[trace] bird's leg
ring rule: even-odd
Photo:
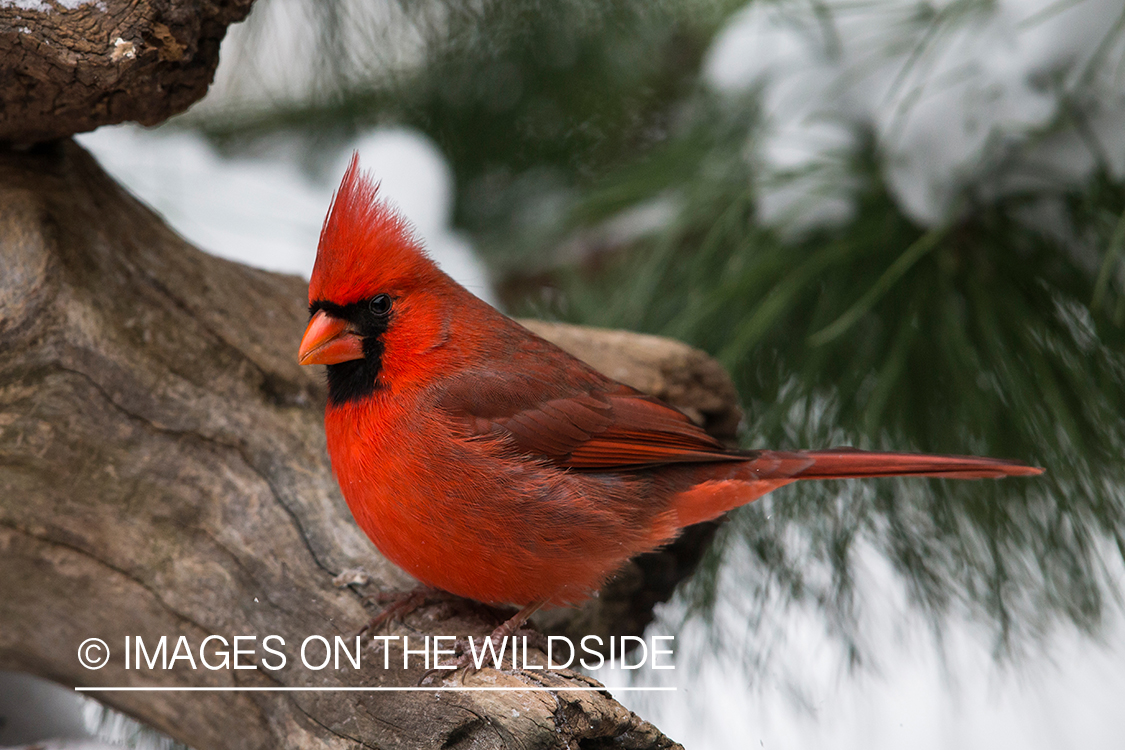
[[[494,654],[503,645],[506,638],[512,637],[522,632],[532,639],[537,647],[545,648],[542,638],[542,634],[537,631],[520,629],[533,614],[546,604],[546,600],[528,604],[516,614],[497,627],[485,640],[491,642]],[[429,677],[440,671],[450,671],[465,670],[464,676],[471,675],[477,671],[472,658],[473,641],[472,636],[468,636],[469,643],[458,641],[456,646],[463,649],[452,670],[440,670],[436,668],[428,670],[420,679],[419,684],[424,684]],[[482,654],[487,645],[482,642]]]
[[[486,639],[491,642],[494,649],[502,645],[505,639],[514,636],[520,632],[524,632],[532,636],[542,636],[538,632],[529,630],[521,631],[521,629],[528,619],[547,602],[539,601],[526,606],[513,616],[497,627]],[[458,667],[464,667],[469,665],[468,657],[470,652],[466,651],[458,662]]]
[[[488,637],[494,647],[503,642],[505,638],[514,636],[520,633],[524,633],[535,641],[535,646],[541,646],[545,649],[545,644],[542,640],[542,634],[537,631],[522,629],[522,627],[533,614],[545,605],[546,601],[539,601],[526,606],[515,615],[496,628]]]
[[[365,602],[384,606],[356,635],[360,635],[394,620],[400,621],[406,616],[428,604],[443,603],[450,609],[472,617],[495,616],[498,612],[488,605],[461,597],[455,594],[425,585],[419,585],[408,591],[382,591],[365,598]],[[437,615],[438,620],[451,615],[448,611],[443,615]]]
[[[489,637],[494,642],[515,634],[526,622],[531,616],[546,604],[546,601],[537,601],[526,606],[515,615],[496,628]]]
[[[381,592],[374,597],[375,602],[385,605],[383,609],[368,622],[356,635],[362,635],[368,631],[373,631],[390,621],[400,619],[424,606],[427,602],[443,598],[450,598],[452,595],[427,586],[419,586],[409,591],[403,592]]]

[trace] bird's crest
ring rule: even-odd
[[[370,175],[360,171],[358,153],[353,153],[351,161],[334,196],[319,238],[317,255],[309,286],[309,301],[323,300],[344,306],[383,292],[419,283],[439,272],[433,262],[426,256],[409,223],[388,203],[377,196],[379,186]]]

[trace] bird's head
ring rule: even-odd
[[[378,184],[361,171],[355,154],[334,197],[320,236],[317,255],[309,286],[310,320],[297,353],[301,365],[328,364],[328,386],[330,403],[337,404],[365,397],[379,387],[389,347],[398,350],[399,360],[424,343],[440,325],[443,292],[449,293],[452,283],[424,253],[410,226],[391,206],[377,198]]]

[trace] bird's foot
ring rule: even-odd
[[[529,605],[500,625],[488,636],[483,639],[478,650],[474,638],[457,639],[454,644],[454,651],[460,654],[452,666],[436,667],[425,672],[419,682],[420,686],[443,672],[460,675],[461,682],[489,664],[496,669],[502,668],[505,655],[510,651],[515,655],[519,639],[524,638],[527,644],[542,651],[547,651],[547,638],[538,631],[523,627],[529,617],[545,603],[539,602]],[[517,658],[513,654],[513,667]]]
[[[383,609],[368,622],[356,635],[362,635],[369,631],[373,632],[385,624],[394,620],[399,620],[431,602],[450,598],[454,595],[426,586],[419,586],[409,591],[385,592],[380,592],[370,598],[376,603],[383,605]]]

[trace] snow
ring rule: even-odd
[[[334,190],[354,147],[360,154],[361,166],[381,181],[380,195],[395,205],[415,225],[430,254],[444,270],[484,300],[493,300],[487,273],[465,238],[451,230],[452,178],[447,165],[434,145],[418,133],[401,129],[379,129],[366,133],[341,152],[323,180],[305,172],[298,163],[298,146],[277,149],[262,157],[223,158],[198,134],[188,131],[148,130],[132,125],[105,127],[77,137],[111,175],[157,211],[184,238],[215,255],[271,270],[309,277],[314,262],[319,233]]]
[[[41,0],[0,0],[0,7],[7,8],[16,8],[21,10],[45,13],[50,11],[50,6]]]
[[[196,112],[266,109],[307,100],[322,93],[324,68],[331,66],[331,74],[343,81],[357,83],[409,70],[423,61],[427,42],[424,35],[409,19],[411,12],[397,3],[365,0],[335,0],[327,11],[322,0],[275,0],[256,3],[251,21],[232,25],[222,45],[220,64],[208,96],[196,106]],[[325,54],[323,30],[329,16],[337,22],[331,41],[335,53]]]
[[[806,224],[845,219],[850,213],[838,192],[808,180],[796,191],[776,179],[778,174],[835,163],[854,146],[856,126],[870,127],[880,151],[887,180],[902,208],[920,223],[933,226],[949,219],[963,190],[1013,154],[1026,165],[1035,163],[1077,182],[1090,175],[1094,162],[1078,133],[1072,130],[1036,142],[1058,121],[1065,97],[1084,92],[1083,106],[1097,124],[1092,129],[1117,176],[1125,170],[1125,88],[1119,68],[1123,36],[1113,26],[1122,14],[1121,0],[1012,0],[930,3],[895,0],[828,0],[822,3],[754,3],[738,14],[718,37],[705,59],[705,78],[715,90],[733,95],[759,86],[769,124],[757,156],[763,163],[761,216],[768,222],[781,223],[803,213]],[[1001,193],[1015,184],[994,186]]]
[[[55,10],[56,5],[67,10],[73,10],[86,5],[92,5],[103,12],[107,9],[102,0],[55,0],[51,3],[40,0],[0,0],[0,7],[15,8],[22,10],[43,13],[49,13]]]
[[[990,636],[966,617],[955,616],[942,628],[943,648],[938,651],[926,624],[912,608],[881,554],[867,546],[858,551],[856,571],[864,619],[859,630],[865,647],[877,661],[852,674],[842,666],[847,662],[839,641],[825,632],[825,616],[811,608],[782,608],[771,602],[758,611],[747,600],[745,579],[755,568],[748,562],[728,559],[713,628],[695,620],[676,636],[676,671],[631,673],[606,667],[594,673],[624,705],[649,720],[690,750],[717,750],[734,747],[855,749],[908,748],[915,750],[993,750],[1004,747],[1025,750],[1118,750],[1125,735],[1125,657],[1119,645],[1125,641],[1125,621],[1116,613],[1099,644],[1072,632],[1060,632],[1048,642],[1046,651],[1001,666],[990,651]],[[646,635],[674,633],[683,605],[675,600],[659,613]],[[613,685],[675,685],[675,693],[612,692]],[[755,630],[748,624],[753,617],[772,614],[776,619]],[[763,651],[771,652],[763,667],[743,661]]]

